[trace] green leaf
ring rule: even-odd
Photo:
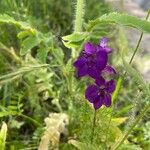
[[[8,116],[13,115],[17,115],[17,112],[15,111],[2,111],[4,112],[0,112],[0,117]]]
[[[74,49],[73,48],[77,49],[81,46],[83,41],[75,42],[64,42],[63,40],[64,45],[68,48]]]
[[[121,88],[123,79],[121,78],[123,77],[119,77],[119,79],[117,81],[116,88],[112,96],[112,102],[115,103],[116,101]]]
[[[94,145],[87,143],[89,144],[85,143],[79,142],[75,140],[70,140],[69,143],[75,146],[77,149],[82,150],[97,150],[99,149],[93,146]]]
[[[48,53],[46,49],[44,48],[39,48],[37,51],[37,58],[43,63],[47,62],[46,61],[47,53]]]
[[[60,48],[55,48],[57,49],[52,49],[52,53],[54,56],[56,60],[60,65],[64,65],[64,53],[62,49]]]
[[[90,21],[87,27],[87,31],[89,31],[89,32],[95,27],[98,25],[100,25],[102,23],[109,23],[113,24],[112,23],[121,25],[128,26],[139,29],[140,30],[144,32],[150,33],[150,22],[145,20],[143,20],[134,16],[133,16],[126,14],[122,14],[115,12],[108,14],[106,16],[106,14],[97,19],[93,21]]]
[[[20,39],[22,39],[30,35],[32,35],[30,34],[32,33],[27,30],[23,31],[22,31],[18,33],[17,37]]]
[[[73,48],[77,49],[81,46],[83,41],[87,38],[88,34],[86,33],[73,33],[73,34],[62,37],[64,45],[68,48]]]
[[[0,22],[5,23],[15,22],[15,19],[6,14],[0,14]]]
[[[77,42],[81,41],[85,39],[87,35],[87,33],[73,33],[73,34],[62,37],[63,40],[73,42]]]
[[[3,23],[12,24],[19,27],[20,28],[24,30],[28,30],[32,33],[35,34],[36,30],[29,25],[28,23],[20,21],[16,21],[14,18],[9,16],[10,15],[4,14],[0,14],[0,23]]]
[[[37,38],[39,37],[33,36],[26,38],[22,43],[22,47],[20,51],[20,54],[23,55],[27,54],[32,48],[38,45],[38,44],[42,41]]]
[[[5,149],[5,143],[7,135],[7,125],[4,121],[3,123],[0,131],[0,149],[3,150]]]

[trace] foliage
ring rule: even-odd
[[[125,34],[122,26],[133,27],[143,32],[150,33],[150,22],[130,15],[114,12],[110,14],[110,7],[103,1],[95,0],[87,2],[79,0],[76,6],[72,1],[63,0],[59,1],[50,0],[35,0],[29,1],[25,0],[21,1],[0,0],[0,37],[0,97],[0,120],[8,124],[3,123],[0,134],[0,148],[23,150],[24,149],[41,149],[43,145],[50,149],[58,148],[63,150],[84,149],[112,149],[119,144],[121,145],[118,149],[143,149],[148,150],[150,145],[149,132],[149,115],[143,117],[149,108],[150,88],[136,68],[127,63],[131,49],[128,44]],[[114,57],[111,58],[111,62],[115,65],[118,71],[116,78],[118,80],[116,90],[113,95],[113,106],[107,109],[104,107],[98,110],[97,114],[94,139],[94,143],[91,145],[91,127],[94,113],[92,107],[86,102],[83,91],[86,85],[90,84],[91,80],[83,79],[77,79],[72,65],[74,60],[79,54],[85,42],[90,41],[98,43],[100,38],[104,36],[110,37],[112,47],[114,48]],[[72,33],[73,24],[72,21],[75,17],[74,26],[78,28]],[[74,6],[77,13],[73,16],[73,10]],[[83,15],[79,17],[79,14],[84,11]],[[143,125],[144,121],[147,124]],[[44,123],[45,118],[46,127]],[[53,114],[48,117],[49,114]]]

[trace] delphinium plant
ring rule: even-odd
[[[128,14],[111,13],[107,15],[104,15],[98,19],[91,21],[85,26],[83,26],[85,1],[81,0],[77,1],[75,24],[75,30],[73,34],[68,36],[63,37],[64,43],[68,48],[72,48],[73,57],[79,55],[79,56],[73,65],[77,68],[77,77],[81,78],[86,76],[92,78],[93,83],[89,80],[88,86],[85,91],[85,98],[93,105],[94,113],[89,110],[94,116],[92,122],[89,116],[91,123],[91,135],[87,135],[92,143],[97,142],[93,136],[102,140],[99,144],[101,143],[101,146],[98,147],[98,149],[118,149],[121,145],[123,149],[124,148],[132,148],[133,145],[127,144],[123,144],[127,139],[128,135],[132,132],[133,129],[139,122],[148,110],[150,105],[145,103],[145,106],[141,113],[135,119],[130,122],[132,122],[126,130],[124,134],[122,134],[113,141],[116,143],[109,143],[111,138],[109,134],[112,134],[111,129],[111,123],[113,119],[113,111],[115,103],[118,98],[119,91],[122,89],[122,85],[127,76],[130,75],[135,83],[139,86],[141,91],[141,86],[143,87],[141,92],[145,95],[145,99],[149,98],[149,85],[145,83],[141,76],[131,65],[132,62],[139,47],[144,31],[149,33],[150,29],[149,21],[142,20],[132,16],[126,15]],[[94,37],[93,35],[95,30],[99,27],[103,26],[104,24],[109,25],[117,24],[136,28],[142,31],[140,37],[138,42],[137,40],[137,45],[130,59],[128,64],[125,59],[124,49],[124,45],[122,45],[121,50],[120,56],[122,60],[125,71],[122,73],[116,74],[115,69],[108,65],[107,58],[111,50],[106,44],[107,38],[102,38],[101,32],[98,37],[101,37],[101,41],[98,45],[94,46],[90,41],[94,41]],[[96,113],[98,110],[102,113],[108,113],[106,119],[109,118],[107,124],[107,130],[99,129],[105,132],[101,134],[101,137],[96,135],[99,131],[94,132],[95,128],[98,128],[100,121],[97,121],[96,125]],[[83,143],[72,141],[72,144],[81,149],[85,149],[89,147],[89,144],[87,147],[83,141]],[[108,79],[109,74],[115,74],[120,77],[117,78],[117,85],[113,79]],[[150,14],[149,10],[145,20],[147,20]],[[103,134],[106,137],[103,142]],[[106,108],[111,110],[107,112]],[[85,136],[82,141],[86,140]],[[93,144],[93,149],[97,149],[94,146]],[[98,120],[106,120],[100,118]],[[90,128],[87,127],[87,130],[90,130]],[[105,124],[104,121],[100,123]],[[78,81],[82,83],[82,80]],[[134,146],[138,149],[139,147]],[[81,52],[82,48],[84,50]],[[88,119],[84,121],[89,121]],[[85,115],[87,115],[86,111]],[[102,75],[105,74],[105,76]],[[85,110],[88,111],[88,109]],[[92,147],[89,148],[92,149]]]
[[[95,46],[91,43],[86,43],[84,47],[84,50],[81,55],[74,63],[74,65],[77,69],[77,76],[80,77],[88,76],[94,79],[95,81],[93,84],[89,85],[88,86],[85,92],[85,96],[88,101],[93,104],[93,106],[95,110],[93,122],[92,132],[91,142],[92,142],[94,134],[95,123],[96,119],[96,110],[100,108],[103,105],[107,106],[105,107],[109,107],[111,106],[112,96],[111,94],[114,92],[116,84],[114,79],[109,80],[104,78],[104,75],[109,74],[109,75],[114,74],[116,73],[115,69],[111,66],[108,63],[108,54],[112,52],[112,50],[111,48],[107,46],[108,40],[107,38],[102,38],[99,44]]]
[[[14,1],[11,4],[9,0],[1,2],[5,8],[12,7],[6,14],[0,14],[0,28],[2,29],[0,43],[1,57],[0,65],[2,65],[0,80],[0,90],[1,94],[0,105],[0,117],[3,122],[0,133],[0,149],[37,149],[41,150],[54,149],[62,149],[66,150],[73,149],[90,150],[109,149],[113,150],[120,149],[141,149],[142,145],[137,145],[129,140],[133,136],[132,132],[150,108],[149,100],[150,94],[149,84],[145,82],[139,72],[131,66],[142,39],[144,32],[150,33],[150,22],[147,21],[150,13],[149,10],[145,20],[122,13],[111,12],[95,19],[97,13],[92,10],[86,10],[86,5],[90,2],[83,0],[76,0],[75,11],[74,30],[72,34],[58,38],[57,30],[60,35],[60,27],[64,29],[62,33],[69,33],[72,26],[70,19],[73,18],[68,13],[71,9],[60,8],[67,14],[61,25],[58,19],[64,16],[59,13],[51,11],[53,16],[49,15],[49,7],[53,10],[51,5],[47,0],[43,1]],[[118,25],[136,28],[142,32],[136,47],[131,55],[128,62],[126,60],[127,56],[125,43],[120,40],[122,40],[117,31],[118,31]],[[133,101],[130,106],[126,106],[118,105],[121,99],[125,102],[122,91],[128,89],[128,76],[130,76],[130,80],[134,86],[132,97]],[[129,116],[125,117],[125,112],[129,112],[131,107],[133,111],[137,104],[142,105],[143,109],[140,110],[137,116],[134,111],[130,117],[134,118],[130,120]],[[119,50],[113,44],[117,40],[120,45]],[[120,60],[119,67],[113,60],[117,58]],[[146,141],[148,138],[146,132],[149,130],[145,128],[144,132]],[[59,2],[56,2],[56,7],[59,11]],[[90,19],[88,23],[88,13],[91,12]],[[99,3],[93,8],[98,11],[97,7]],[[100,12],[108,12],[106,9]],[[95,14],[92,21],[92,13]],[[67,25],[65,21],[68,17]],[[43,26],[41,22],[46,22]],[[65,44],[60,46],[60,42]],[[142,104],[139,99],[143,99]],[[64,4],[68,1],[63,0]],[[40,16],[40,20],[36,19]],[[64,26],[68,26],[66,30]],[[63,52],[64,46],[66,47]]]

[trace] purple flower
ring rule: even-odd
[[[108,42],[108,38],[105,38],[105,37],[101,39],[99,45],[97,47],[98,50],[102,50],[108,53],[111,53],[112,52],[112,48],[111,48],[107,46]]]
[[[99,77],[102,70],[106,67],[108,59],[108,55],[107,52],[102,49],[99,49],[95,48],[93,44],[89,42],[84,45],[84,50],[80,57],[74,62],[74,65],[77,69],[77,75],[78,77],[82,77],[88,75],[93,78],[95,79]]]
[[[88,99],[88,100],[91,104],[92,102],[95,109],[99,109],[102,105],[106,105],[104,106],[109,107],[111,104],[111,95],[112,93],[115,89],[116,85],[114,80],[106,81],[105,80],[105,79],[101,77],[99,80],[97,80],[96,84],[90,85],[87,87],[85,94],[86,99]]]
[[[102,74],[107,74],[111,75],[116,74],[116,70],[111,66],[107,64],[105,68],[103,69]]]

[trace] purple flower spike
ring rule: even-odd
[[[98,109],[103,105],[107,106],[105,107],[110,107],[111,103],[111,95],[112,93],[115,89],[116,85],[114,80],[109,80],[111,81],[105,81],[105,83],[101,82],[98,83],[98,85],[91,85],[87,87],[85,94],[85,98],[88,99],[88,100],[91,104],[92,102],[95,109]]]
[[[99,46],[102,48],[104,48],[102,49],[108,53],[111,53],[112,51],[112,49],[111,48],[107,46],[108,42],[108,38],[105,38],[105,37],[101,39],[100,42]],[[99,47],[99,49],[100,49],[100,48]]]
[[[92,43],[88,42],[89,43],[86,43],[84,47],[84,51],[81,55],[74,63],[74,65],[77,69],[77,73],[78,77],[82,77],[88,75],[93,78],[95,79],[99,77],[101,73],[102,70],[106,67],[108,59],[108,55],[107,52],[103,51],[96,51],[96,50]]]
[[[108,53],[112,52],[112,49],[106,45],[108,45],[108,39],[106,38],[102,38],[99,44],[99,45],[94,46],[93,44],[89,42],[85,43],[83,52],[82,53],[74,63],[75,68],[76,66],[77,72],[77,76],[79,77],[88,76],[92,77],[95,81],[95,84],[89,85],[86,90],[85,93],[85,97],[89,102],[93,104],[94,108],[94,109],[98,109],[103,105],[107,106],[105,107],[110,107],[111,105],[111,97],[112,93],[115,89],[116,88],[116,84],[114,80],[106,81],[104,77],[107,77],[104,75],[109,75],[116,74],[116,72],[114,68],[112,66],[108,65]]]

